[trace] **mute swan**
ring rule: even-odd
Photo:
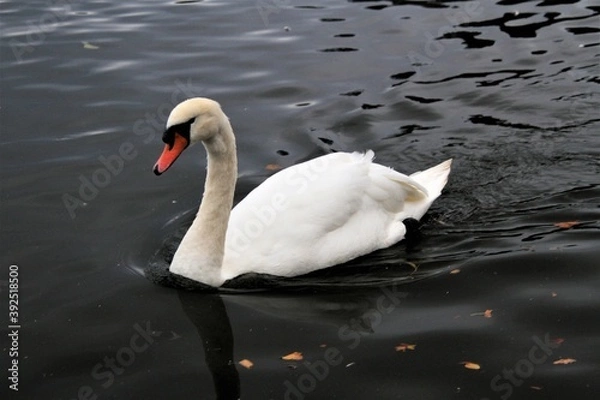
[[[189,145],[202,141],[207,152],[208,166],[203,198],[198,213],[175,253],[169,269],[173,273],[217,288],[228,280],[249,272],[288,277],[300,275],[348,261],[362,255],[393,245],[404,238],[407,229],[403,221],[408,218],[420,219],[439,195],[446,184],[451,165],[451,159],[427,170],[407,176],[373,162],[374,153],[332,153],[286,168],[271,176],[251,192],[232,210],[232,205],[237,176],[237,162],[235,138],[229,121],[217,102],[207,98],[191,98],[177,105],[170,113],[162,139],[167,144],[154,167],[154,174],[159,175],[166,171]]]

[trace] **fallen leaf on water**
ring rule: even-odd
[[[267,164],[265,167],[266,170],[269,171],[274,171],[278,170],[282,168],[280,165],[276,164]]]
[[[450,271],[450,274],[457,274],[461,272],[461,270],[459,269],[454,269]]]
[[[491,309],[487,309],[483,312],[481,312],[471,313],[470,316],[482,316],[486,318],[491,318],[493,310]]]
[[[247,359],[244,359],[238,362],[239,364],[247,369],[251,369],[253,366],[254,365],[253,362]]]
[[[406,350],[415,350],[416,344],[412,344],[403,343],[399,344],[401,345],[395,346],[395,350],[398,351],[406,352]]]
[[[299,361],[303,359],[303,356],[301,352],[293,352],[281,357],[282,360],[289,361]]]
[[[84,50],[85,49],[89,49],[94,50],[99,49],[99,46],[93,45],[91,43],[84,41],[80,43],[84,44],[83,45]]]
[[[553,339],[550,341],[556,344],[556,345],[560,345],[566,340],[563,338],[555,338],[557,339]]]
[[[465,368],[473,370],[478,370],[481,368],[479,364],[467,361],[461,362],[462,366],[463,364]]]
[[[568,358],[563,358],[561,359],[556,360],[552,363],[555,365],[566,365],[571,364],[576,362],[576,359]]]
[[[566,221],[562,222],[559,222],[554,224],[554,226],[555,226],[562,229],[569,229],[579,224],[581,222],[577,221]]]

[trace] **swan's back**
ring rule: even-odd
[[[450,168],[450,160],[428,170],[407,176],[373,162],[373,151],[362,153],[333,153],[287,168],[272,176],[254,190],[232,210],[228,225],[222,273],[224,279],[230,279],[241,274],[252,272],[284,276],[295,276],[345,262],[357,257],[391,245],[403,239],[407,229],[402,222],[406,218],[420,219],[440,193],[446,183]]]

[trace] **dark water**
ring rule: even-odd
[[[594,399],[600,391],[600,156],[599,113],[600,7],[595,1],[555,0],[479,2],[447,1],[208,1],[67,1],[1,1],[1,151],[2,305],[8,301],[10,265],[18,265],[18,357],[12,356],[7,306],[2,306],[3,372],[18,360],[18,393],[8,388],[11,383],[3,374],[2,399],[201,399],[241,397],[245,399]],[[195,94],[220,100],[237,131],[240,165],[239,198],[268,176],[268,164],[286,166],[334,150],[375,150],[379,162],[410,173],[453,156],[455,164],[447,189],[424,220],[421,239],[409,245],[403,243],[339,268],[293,282],[278,290],[211,295],[156,286],[142,274],[162,242],[184,227],[201,196],[205,161],[200,148],[184,155],[170,172],[157,179],[150,170],[160,151],[161,128],[173,104]],[[304,361],[284,361],[279,358],[296,350],[303,353]],[[248,358],[255,365],[248,370],[237,363]],[[465,361],[480,365],[480,370],[465,368]],[[555,223],[578,221],[568,229]],[[577,360],[569,365],[554,364],[565,359]]]

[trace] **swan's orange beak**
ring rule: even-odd
[[[159,175],[166,171],[175,161],[189,144],[187,139],[181,135],[175,132],[174,136],[174,140],[173,144],[166,144],[164,149],[158,160],[155,165],[153,170],[156,175]]]

